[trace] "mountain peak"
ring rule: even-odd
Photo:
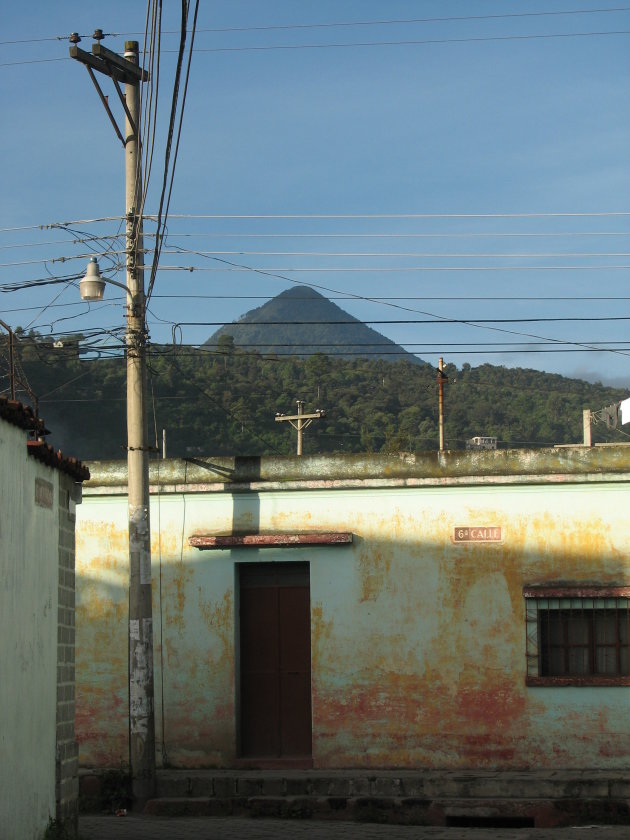
[[[205,342],[205,346],[215,346],[221,336],[232,335],[235,346],[257,351],[264,354],[308,356],[319,353],[346,358],[366,357],[397,361],[404,360],[418,364],[425,364],[421,360],[342,309],[316,290],[304,285],[296,285],[285,290],[261,306],[247,312],[236,322],[221,327]]]

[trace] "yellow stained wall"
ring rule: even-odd
[[[629,687],[526,687],[524,585],[555,582],[629,585],[630,526],[626,512],[629,485],[609,478],[604,482],[459,486],[377,487],[365,482],[361,489],[273,489],[236,493],[174,488],[152,497],[153,569],[157,738],[165,761],[175,766],[230,766],[237,753],[237,671],[235,563],[309,560],[311,576],[313,753],[315,767],[435,767],[465,768],[625,767],[630,749]],[[77,517],[77,730],[83,766],[115,765],[127,758],[126,680],[127,550],[125,496],[91,495],[87,489]],[[298,531],[353,531],[353,545],[200,551],[187,545],[190,535]],[[455,526],[500,526],[502,542],[457,544],[452,539]]]

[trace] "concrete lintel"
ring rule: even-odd
[[[196,535],[189,537],[189,544],[201,550],[207,550],[228,549],[238,547],[281,547],[352,544],[353,533],[343,532],[313,532],[311,533],[281,533],[226,535]]]

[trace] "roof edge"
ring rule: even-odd
[[[223,486],[226,490],[250,486],[275,485],[279,483],[297,483],[393,481],[426,480],[440,483],[452,480],[473,479],[477,481],[497,479],[502,476],[518,478],[548,476],[550,481],[562,476],[574,476],[578,479],[591,480],[593,475],[630,475],[630,447],[619,446],[605,448],[576,446],[529,450],[516,449],[510,450],[428,452],[422,453],[289,456],[229,457],[155,460],[150,463],[150,483],[154,487],[204,485]],[[91,478],[86,487],[125,487],[127,483],[127,461],[89,461]]]

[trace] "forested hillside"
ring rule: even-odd
[[[287,423],[275,423],[276,412],[295,413],[297,399],[305,400],[305,410],[325,409],[326,417],[313,423],[304,435],[304,453],[421,451],[438,448],[438,398],[436,370],[430,366],[380,360],[335,358],[319,354],[303,359],[264,356],[236,349],[225,337],[217,349],[152,346],[148,394],[151,441],[160,441],[165,428],[168,456],[251,454],[289,454],[295,452],[295,433]],[[465,363],[461,369],[447,364],[445,394],[445,436],[448,449],[464,448],[466,439],[478,434],[498,436],[501,446],[541,446],[582,441],[582,408],[598,409],[627,397],[627,392],[527,369],[510,369],[486,364],[475,368]],[[76,337],[55,348],[52,340],[21,334],[18,343],[19,370],[39,399],[40,413],[51,430],[50,443],[84,460],[125,457],[125,368],[123,356],[81,361]],[[594,441],[628,441],[623,429],[609,430],[601,423],[593,428]],[[6,394],[6,368],[0,369]],[[29,401],[28,395],[21,389],[18,398]]]

